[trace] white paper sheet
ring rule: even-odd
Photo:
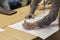
[[[22,25],[24,23],[24,19],[23,21],[10,25],[7,27],[13,28],[17,30],[19,30],[33,35],[38,36],[43,39],[45,39],[50,36],[54,33],[59,30],[59,26],[55,24],[59,23],[58,22],[58,20],[55,21],[50,25],[45,28],[43,28],[32,30],[28,30],[24,29]],[[32,19],[26,21],[28,22],[32,22],[37,21],[42,18],[48,14],[48,11],[47,13],[38,15],[38,16],[34,18],[36,19]]]
[[[0,27],[0,32],[3,32],[5,30],[1,28]]]

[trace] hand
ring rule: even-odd
[[[38,5],[38,8],[36,9],[43,10],[44,9],[44,5]]]
[[[43,10],[44,10],[44,5],[38,5],[38,8],[36,9]],[[46,5],[45,9],[50,9],[51,7],[51,3],[50,5]]]
[[[33,14],[31,13],[26,16],[24,17],[27,19],[33,18],[32,17]]]
[[[29,30],[33,30],[34,28],[38,27],[37,23],[24,23],[23,25],[25,29]]]

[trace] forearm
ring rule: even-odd
[[[59,7],[60,3],[59,4],[60,1],[58,0],[54,0],[52,4],[51,10],[49,14],[42,19],[38,21],[37,22],[40,27],[44,27],[45,25],[49,25],[50,24],[54,21],[55,21],[58,15],[58,11],[60,6]]]
[[[42,0],[39,4],[39,5],[43,5],[44,1],[45,0]]]
[[[40,4],[39,2],[39,5],[44,5],[44,0],[42,0]],[[45,5],[48,1],[50,0],[45,0]]]
[[[31,3],[30,9],[30,13],[34,14],[35,11],[37,7],[39,2],[41,2],[41,0],[32,0]]]
[[[50,4],[45,6],[47,7],[45,8],[51,8],[52,5]]]

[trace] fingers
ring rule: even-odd
[[[24,18],[30,19],[28,18],[32,18],[32,15],[34,14],[30,13]]]
[[[24,18],[28,19],[33,18],[34,19],[36,15],[30,15],[32,16],[27,16]]]
[[[29,24],[31,23],[24,23],[23,25],[25,29],[30,30],[34,29],[35,28],[31,25]]]
[[[23,26],[25,29],[29,29],[29,27],[27,23],[24,23]]]
[[[32,15],[29,15],[24,18],[28,19],[32,18]]]

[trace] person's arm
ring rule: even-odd
[[[41,0],[32,0],[31,3],[30,9],[30,13],[34,14],[35,11],[37,7],[39,2],[41,2]]]
[[[43,5],[44,0],[42,0],[39,4],[39,5]]]
[[[39,5],[44,5],[44,0],[42,0],[40,4],[39,2]],[[46,3],[50,0],[45,0],[45,4]]]
[[[53,0],[52,6],[49,14],[42,19],[38,21],[37,20],[37,24],[41,27],[45,27],[43,26],[48,25],[50,24],[54,21],[55,21],[58,15],[58,13],[60,5],[60,0]]]
[[[2,3],[3,8],[8,9],[10,10],[10,6],[9,5],[8,0],[3,0],[1,1]]]
[[[48,3],[50,2],[50,0],[45,0],[45,9],[49,9],[51,7],[51,4]],[[44,0],[41,1],[41,3],[38,5],[38,8],[39,10],[43,10],[44,9]],[[49,4],[49,5],[48,4]]]
[[[30,10],[29,14],[24,17],[28,19],[33,18],[33,15],[37,7],[39,2],[41,2],[41,0],[31,0],[30,9]]]
[[[50,4],[48,5],[46,5],[46,9],[52,8],[50,7],[53,5]]]

